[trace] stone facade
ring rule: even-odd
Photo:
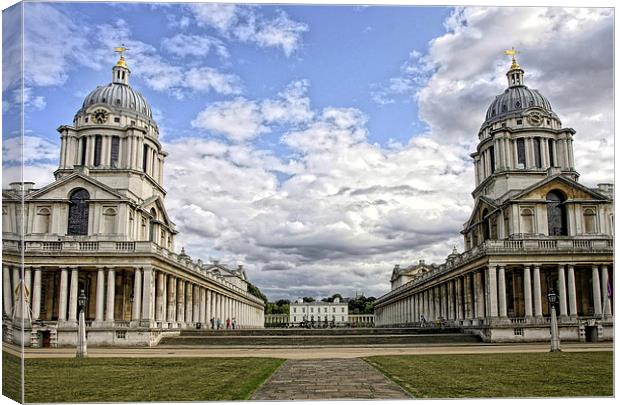
[[[289,315],[289,321],[291,326],[298,326],[304,322],[329,323],[339,326],[345,325],[349,322],[348,303],[341,303],[337,297],[333,302],[304,302],[300,300],[290,304]]]
[[[449,323],[481,336],[486,342],[549,340],[550,305],[547,296],[552,290],[559,295],[559,333],[563,340],[607,340],[613,338],[613,184],[599,184],[595,190],[579,184],[573,156],[573,128],[564,128],[545,97],[524,85],[524,72],[514,59],[508,74],[508,88],[493,101],[478,135],[480,144],[472,155],[475,167],[474,209],[463,229],[465,251],[461,254],[454,250],[442,265],[416,265],[404,268],[396,266],[391,276],[392,290],[375,302],[376,325],[381,326],[411,325]]]
[[[184,328],[210,327],[210,319],[235,320],[238,327],[253,328],[263,327],[264,302],[248,292],[246,274],[241,265],[233,270],[216,262],[208,263],[192,259],[183,251],[174,253],[176,229],[166,210],[164,202],[163,172],[166,153],[160,144],[158,128],[144,97],[129,85],[130,71],[122,56],[113,69],[113,78],[110,84],[98,87],[87,96],[71,124],[58,127],[61,139],[60,158],[54,182],[40,189],[28,182],[12,183],[10,189],[3,190],[3,340],[26,345],[64,346],[75,345],[77,338],[78,296],[82,290],[88,299],[85,311],[88,341],[92,345],[155,345],[163,335],[177,333]]]

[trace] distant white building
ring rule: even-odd
[[[316,324],[328,322],[337,326],[349,323],[348,307],[347,303],[340,302],[340,298],[335,298],[333,302],[304,302],[300,299],[290,305],[289,321],[292,326],[298,326],[303,322],[315,322]]]

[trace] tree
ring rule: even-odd
[[[315,302],[315,299],[312,297],[303,297],[303,302],[309,302],[307,303],[314,302]]]
[[[260,298],[267,306],[268,301],[267,297],[262,293],[258,287],[249,282],[247,282],[248,288],[248,292],[258,298]]]

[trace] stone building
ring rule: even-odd
[[[95,88],[85,99],[72,124],[59,126],[61,142],[59,165],[54,182],[38,189],[31,182],[12,183],[10,189],[3,190],[3,339],[26,345],[62,346],[76,344],[77,334],[78,296],[82,290],[88,299],[85,311],[89,344],[98,345],[155,345],[163,335],[176,333],[185,328],[208,327],[210,318],[235,319],[239,327],[254,328],[263,326],[264,303],[248,291],[246,275],[242,267],[230,269],[216,262],[208,263],[192,259],[183,251],[174,253],[175,238],[178,232],[166,210],[163,174],[166,154],[159,140],[159,132],[150,107],[144,97],[129,85],[130,73],[121,50],[120,59],[112,70],[112,83]]]
[[[340,302],[340,299],[336,297],[333,302],[316,301],[314,302],[304,302],[300,299],[290,304],[289,311],[289,322],[291,326],[300,326],[300,324],[307,322],[319,324],[328,323],[338,326],[345,326],[349,321],[348,304],[344,302]]]
[[[561,338],[570,340],[609,339],[613,338],[613,184],[599,184],[597,188],[589,188],[579,183],[573,155],[573,128],[565,128],[543,94],[524,85],[524,72],[513,56],[512,64],[507,73],[508,88],[491,103],[478,134],[479,142],[476,151],[471,155],[475,168],[474,208],[462,231],[465,249],[464,253],[452,252],[443,264],[427,266],[423,263],[402,269],[398,265],[391,276],[392,290],[375,302],[376,325],[381,326],[416,325],[422,317],[431,321],[442,319],[479,335],[486,341],[521,341],[549,339],[550,306],[547,294],[553,290],[559,295],[559,329]]]

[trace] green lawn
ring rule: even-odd
[[[2,394],[18,402],[21,402],[21,360],[19,357],[8,354],[4,352],[2,354]]]
[[[63,402],[180,401],[235,400],[248,399],[257,387],[261,384],[282,364],[283,360],[267,358],[89,358],[85,359],[26,359],[26,379],[25,390],[26,402]],[[4,367],[17,363],[18,359],[3,352]]]
[[[417,398],[470,398],[493,397],[546,397],[613,396],[613,352],[570,353],[519,353],[497,354],[380,356],[366,358],[367,361]]]

